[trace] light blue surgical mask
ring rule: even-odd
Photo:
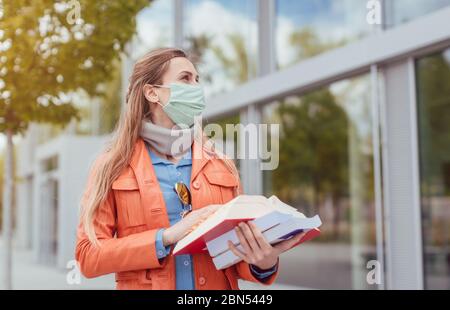
[[[169,100],[164,106],[159,102],[166,114],[174,123],[183,128],[190,127],[194,124],[195,117],[200,115],[205,108],[205,104],[204,91],[202,85],[195,85],[180,83],[172,83],[168,86],[160,85],[153,85],[158,87],[169,88],[171,92]]]

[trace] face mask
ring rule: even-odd
[[[167,115],[173,122],[183,128],[190,127],[194,124],[194,119],[202,113],[205,107],[205,102],[203,88],[202,86],[179,83],[171,83],[170,86],[156,85],[155,86],[166,88],[170,88],[171,92],[169,100],[167,104],[163,106],[159,101],[158,104],[160,104]]]
[[[159,126],[143,119],[141,129],[140,136],[155,149],[160,153],[174,157],[179,158],[190,149],[194,139],[194,127],[185,129],[170,129]]]

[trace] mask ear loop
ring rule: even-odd
[[[158,84],[154,84],[151,86],[157,87],[170,89],[170,87]],[[159,100],[157,103],[159,105],[164,109],[165,106],[163,105],[162,104]]]

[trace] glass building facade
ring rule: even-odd
[[[276,55],[277,67],[282,68],[298,62],[304,59],[309,58],[357,40],[371,34],[375,30],[361,16],[367,15],[366,1],[355,0],[343,1],[324,0],[302,1],[293,1],[277,0],[275,5],[276,15],[276,26],[275,33]]]
[[[334,83],[307,93],[288,97],[263,107],[263,123],[278,123],[282,126],[279,143],[280,159],[278,168],[264,173],[264,194],[268,196],[275,194],[283,201],[309,216],[319,214],[323,222],[328,224],[321,229],[321,236],[313,242],[303,245],[286,254],[286,266],[281,273],[280,280],[292,285],[329,289],[338,288],[346,289],[357,288],[368,288],[363,275],[366,269],[366,261],[376,259],[375,215],[374,204],[372,135],[372,121],[370,105],[370,78],[364,75]]]
[[[184,17],[183,21],[184,31],[184,45],[198,64],[199,69],[202,73],[202,79],[207,85],[207,95],[211,95],[226,92],[256,77],[257,65],[258,37],[257,32],[257,0],[244,1],[234,0],[211,1],[207,0],[184,0]]]
[[[321,237],[282,255],[282,266],[277,284],[297,288],[342,289],[384,289],[401,288],[450,289],[450,30],[442,26],[450,19],[450,0],[381,0],[382,25],[372,25],[367,22],[367,1],[353,0],[171,0],[156,0],[138,16],[138,38],[132,46],[132,62],[151,48],[162,46],[179,46],[191,53],[197,63],[202,81],[207,86],[208,104],[205,123],[250,123],[279,124],[279,144],[273,146],[279,153],[278,169],[264,171],[242,159],[238,161],[245,192],[253,194],[275,195],[308,215],[319,214],[323,222]],[[373,268],[382,276],[374,283],[368,279]],[[231,144],[243,145],[238,136],[223,142]]]
[[[450,155],[450,48],[445,51],[418,59],[416,63],[417,69],[418,112],[419,126],[420,160],[420,179],[422,214],[424,268],[426,286],[433,289],[450,289],[450,283]]]
[[[385,4],[386,22],[387,26],[392,27],[397,26],[401,24],[409,22],[417,18],[427,14],[446,7],[450,4],[450,0],[429,0],[425,1],[421,0],[384,0]]]

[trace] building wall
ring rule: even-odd
[[[29,132],[19,151],[18,172],[19,177],[25,180],[18,187],[18,224],[16,230],[17,245],[22,247],[31,248],[35,261],[42,264],[65,268],[68,262],[74,259],[74,254],[79,211],[79,204],[86,182],[90,165],[102,149],[107,138],[106,136],[80,136],[63,134],[52,140],[38,146],[33,143],[34,131],[38,132],[37,127],[32,127]],[[29,149],[34,145],[32,153]],[[33,154],[32,158],[28,154]]]

